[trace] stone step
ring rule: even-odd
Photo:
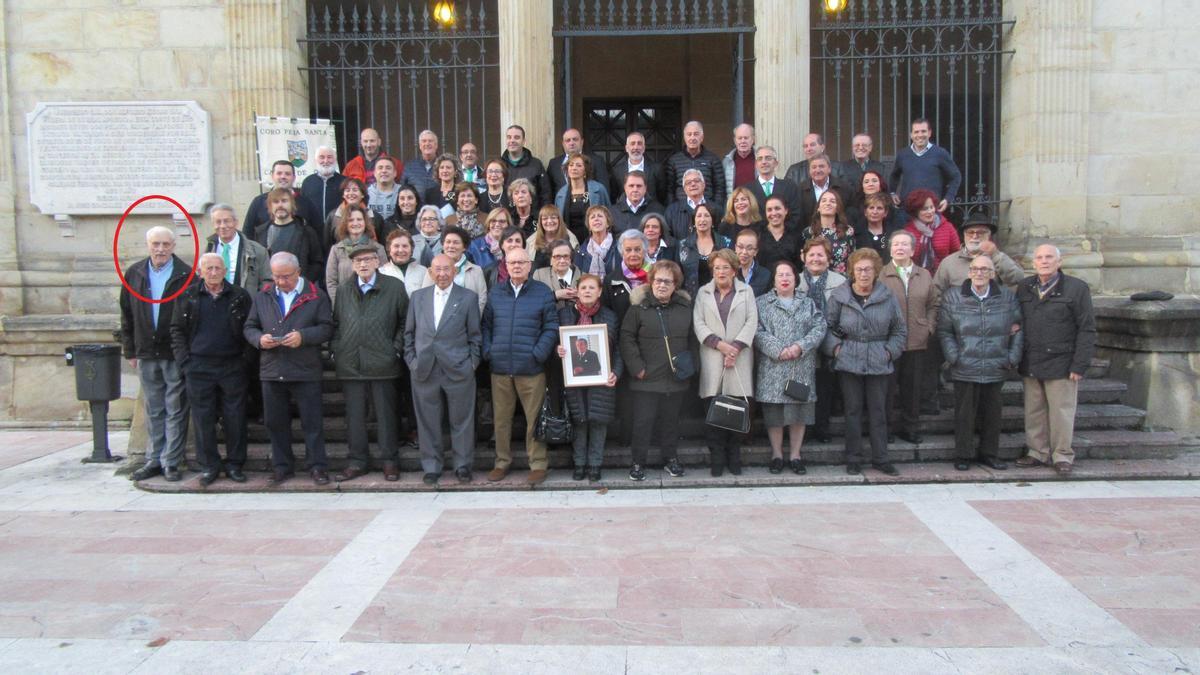
[[[1130,429],[1140,426],[1145,416],[1145,411],[1120,404],[1082,404],[1077,408],[1076,425],[1077,430],[1102,429]],[[952,433],[955,427],[953,410],[944,409],[938,415],[921,417],[922,434]],[[326,416],[324,420],[325,438],[328,443],[347,440],[347,423],[345,417],[332,417]],[[1002,431],[1021,431],[1024,427],[1023,409],[1017,406],[1005,406],[1002,410]],[[704,423],[702,419],[685,416],[681,428],[683,438],[702,438],[704,434]],[[265,442],[269,439],[266,428],[258,424],[251,424],[249,428],[249,440]],[[835,435],[843,434],[845,429],[844,417],[833,417],[830,422],[831,432]],[[765,431],[757,414],[752,425],[752,436],[765,438]],[[292,419],[293,440],[301,441],[303,437],[300,419]],[[514,438],[523,438],[524,422],[519,419],[514,424]],[[376,424],[370,421],[367,425],[369,437],[374,439]]]
[[[1077,430],[1073,444],[1077,457],[1093,459],[1164,459],[1200,451],[1200,438],[1183,436],[1174,432],[1151,432],[1128,430]],[[948,434],[928,435],[920,446],[898,441],[889,445],[889,458],[895,462],[925,462],[950,460],[956,457],[953,436]],[[832,443],[806,442],[803,449],[805,461],[816,464],[840,464],[844,462],[844,439],[835,437]],[[678,458],[686,466],[702,466],[708,463],[708,448],[692,439],[685,439],[678,448]],[[748,466],[764,466],[770,459],[770,449],[760,438],[743,448],[743,462]],[[1000,440],[1001,456],[1005,459],[1014,459],[1024,453],[1024,435],[1020,433],[1003,433]],[[270,444],[254,442],[248,446],[248,469],[264,470],[269,466]],[[606,450],[604,465],[608,467],[628,467],[631,461],[631,449],[610,444]],[[349,447],[343,442],[327,442],[326,451],[332,468],[344,467]],[[401,468],[405,471],[420,471],[420,450],[406,446],[401,448]],[[550,448],[549,455],[551,467],[569,467],[572,463],[571,448]],[[475,454],[475,470],[489,470],[494,460],[494,450],[481,444]],[[516,441],[512,444],[515,468],[528,468],[522,443]],[[304,445],[296,442],[292,448],[298,459],[298,466],[303,466]],[[657,449],[651,449],[649,462],[652,466],[662,464]]]

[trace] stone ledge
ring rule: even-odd
[[[1098,333],[1098,346],[1130,351],[1151,352],[1200,352],[1200,298],[1193,296],[1178,296],[1172,300],[1163,302],[1136,302],[1124,297],[1100,297],[1093,299]]]
[[[116,342],[114,333],[119,327],[119,317],[113,313],[93,315],[33,315],[0,317],[0,356],[46,356],[61,357],[66,346],[82,343],[93,343],[112,344]]]

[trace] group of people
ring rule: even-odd
[[[734,149],[722,158],[704,148],[704,127],[694,120],[684,127],[684,147],[659,166],[645,156],[645,137],[630,132],[624,155],[612,164],[584,151],[577,129],[562,135],[563,154],[544,164],[524,149],[524,129],[508,127],[502,156],[482,163],[472,142],[455,154],[440,153],[436,133],[421,132],[417,157],[402,163],[386,153],[375,130],[362,131],[359,154],[339,174],[333,150],[317,150],[318,170],[295,189],[294,167],[282,159],[272,168],[273,189],[253,200],[240,229],[233,207],[219,203],[208,210],[213,232],[197,265],[197,283],[184,287],[190,266],[174,255],[175,232],[158,226],[146,232],[149,255],[126,270],[128,288],[121,293],[123,347],[141,379],[151,432],[147,461],[132,477],[179,480],[190,405],[203,486],[225,476],[243,482],[248,410],[261,408],[272,446],[272,485],[295,475],[291,407],[296,407],[304,437],[304,462],[315,484],[329,483],[323,431],[322,378],[329,357],[344,393],[349,462],[333,480],[353,480],[379,465],[386,480],[399,480],[399,444],[415,437],[426,484],[437,484],[445,470],[445,428],[449,429],[453,474],[462,483],[473,480],[477,404],[490,403],[496,458],[487,480],[502,481],[512,468],[512,424],[522,408],[531,486],[546,479],[547,447],[534,428],[543,407],[573,424],[574,479],[599,481],[607,439],[632,447],[631,480],[644,480],[653,443],[668,475],[684,475],[677,455],[680,409],[698,396],[706,408],[739,398],[762,416],[772,451],[768,471],[806,473],[802,449],[806,433],[829,443],[831,416],[844,413],[846,471],[861,474],[865,463],[894,476],[886,448],[893,437],[920,444],[920,416],[935,413],[943,363],[954,386],[957,469],[977,461],[999,470],[1000,386],[1017,371],[1024,379],[1027,453],[1016,462],[1070,472],[1076,391],[1094,351],[1095,331],[1088,286],[1061,272],[1061,253],[1049,243],[1035,248],[1032,277],[995,246],[991,221],[969,220],[959,229],[944,216],[962,178],[948,154],[930,141],[930,123],[918,118],[886,181],[867,133],[854,136],[849,160],[831,162],[819,133],[805,136],[803,159],[778,178],[779,156],[744,123],[733,130]],[[559,327],[603,325],[610,356],[607,381],[589,386],[565,386],[562,363],[574,345],[560,344]],[[712,475],[741,474],[745,433],[709,424],[706,435]],[[377,455],[367,448],[370,410],[377,428]],[[225,431],[225,458],[218,452],[217,421]]]

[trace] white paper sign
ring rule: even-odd
[[[278,160],[288,160],[295,169],[296,177],[295,186],[299,186],[305,177],[316,172],[316,149],[322,146],[327,146],[336,151],[335,128],[331,121],[259,116],[256,120],[258,143],[258,160],[260,183],[265,187],[271,186],[271,167]]]

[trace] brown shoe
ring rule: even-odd
[[[310,473],[312,479],[315,485],[322,486],[329,484],[330,480],[326,470],[319,468],[314,468]]]
[[[400,471],[397,465],[393,463],[385,463],[383,467],[383,473],[386,481],[393,482],[398,481],[400,477]]]
[[[504,479],[508,472],[508,468],[495,468],[487,474],[487,482],[498,482]]]
[[[334,475],[334,479],[338,482],[343,482],[352,480],[356,478],[367,474],[369,472],[365,469],[351,466]]]
[[[1055,462],[1053,466],[1057,473],[1061,476],[1069,475],[1072,471],[1073,468],[1072,463],[1064,461]]]
[[[1014,465],[1021,467],[1033,467],[1042,466],[1043,462],[1030,455],[1026,455],[1014,460]]]
[[[530,485],[538,485],[542,483],[546,480],[547,474],[547,470],[531,470],[527,478],[527,483]]]

